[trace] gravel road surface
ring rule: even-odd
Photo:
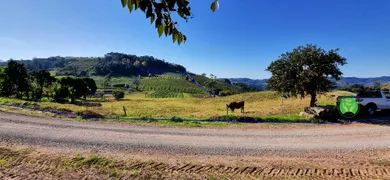
[[[28,145],[36,145],[54,147],[95,149],[100,151],[113,152],[157,151],[167,153],[178,154],[217,155],[259,155],[268,152],[289,153],[301,153],[319,151],[341,152],[374,149],[388,149],[390,145],[390,126],[369,125],[363,124],[339,125],[319,125],[311,127],[306,126],[290,128],[273,129],[269,128],[251,129],[229,128],[224,129],[218,128],[214,129],[206,128],[184,128],[144,126],[122,123],[92,122],[82,122],[60,119],[52,119],[40,117],[36,117],[0,112],[0,142],[20,143]]]

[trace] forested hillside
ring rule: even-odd
[[[390,84],[390,76],[384,76],[380,77],[367,78],[349,77],[343,77],[338,81],[333,80],[335,79],[330,79],[335,82],[337,87],[340,88],[344,88],[349,86],[352,85],[373,86],[375,82],[376,83],[385,84]],[[239,78],[230,78],[229,80],[233,82],[243,83],[251,86],[255,87],[260,90],[262,89],[266,89],[268,79],[259,79]]]
[[[172,72],[182,72],[187,70],[183,66],[170,63],[164,61],[150,56],[139,56],[127,54],[110,52],[106,54],[102,57],[63,57],[59,56],[44,58],[34,58],[31,60],[15,60],[24,64],[25,64],[26,69],[30,71],[35,70],[41,69],[50,71],[54,71],[57,73],[54,75],[62,75],[83,76],[88,75],[105,76],[109,74],[112,76],[129,76],[136,75],[141,67],[152,69],[155,69]],[[0,65],[5,66],[8,62],[0,62]]]

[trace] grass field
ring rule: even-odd
[[[229,110],[229,115],[257,117],[270,117],[275,116],[279,118],[290,116],[293,120],[303,108],[309,105],[310,97],[304,99],[296,98],[292,98],[284,99],[282,107],[282,101],[276,92],[261,92],[247,93],[225,97],[211,98],[195,98],[191,97],[181,98],[155,98],[145,97],[144,93],[134,93],[125,96],[125,98],[119,101],[109,98],[104,101],[97,99],[88,99],[90,103],[100,104],[102,106],[90,107],[80,105],[68,104],[62,104],[50,102],[36,102],[42,108],[48,108],[60,110],[69,110],[73,112],[92,111],[100,114],[106,117],[124,117],[123,106],[127,109],[127,117],[143,117],[166,118],[179,117],[189,119],[206,119],[212,117],[226,116],[226,104],[233,101],[245,100],[245,113],[241,114],[239,109],[232,113]],[[349,92],[328,92],[328,96],[318,95],[318,104],[326,105],[335,103],[335,98],[340,95],[350,95]],[[0,104],[10,103],[15,104],[15,103],[22,104],[27,101],[5,98],[0,98]],[[336,95],[333,97],[330,95]]]
[[[382,88],[383,89],[390,89],[390,84],[385,84],[387,85],[383,85]]]

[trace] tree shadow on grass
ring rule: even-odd
[[[202,122],[228,122],[247,123],[325,123],[326,121],[315,119],[309,120],[311,119],[293,119],[273,117],[267,117],[265,118],[261,117],[241,116],[230,115],[226,115],[224,116],[213,116],[206,120],[202,120]]]
[[[87,100],[77,100],[74,104],[74,105],[88,107],[100,107],[103,105],[99,102],[95,102]]]

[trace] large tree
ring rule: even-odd
[[[84,95],[84,98],[85,100],[87,95],[92,95],[96,93],[97,87],[96,83],[95,82],[92,78],[82,78],[87,85],[88,87],[88,91],[85,91],[83,97]]]
[[[18,62],[11,59],[8,63],[4,70],[3,81],[1,88],[1,94],[7,97],[16,94],[17,98],[22,98],[24,93],[27,97],[28,96],[30,89],[30,85],[28,81],[28,74],[24,65],[24,64]]]
[[[71,102],[71,103],[75,103],[75,100],[83,96],[85,97],[86,95],[90,94],[91,91],[87,84],[82,78],[64,77],[60,79],[59,79],[57,83],[58,83],[58,87],[54,87],[55,91],[53,98],[57,101],[58,101],[65,98],[70,98]]]
[[[338,49],[334,49],[326,51],[316,45],[308,44],[305,46],[300,46],[287,53],[282,54],[277,60],[272,62],[266,70],[272,72],[272,76],[268,81],[268,87],[269,89],[278,91],[287,96],[291,96],[295,97],[299,95],[303,98],[307,95],[311,95],[310,107],[315,106],[317,92],[325,92],[334,87],[334,84],[330,78],[334,78],[335,80],[339,80],[342,74],[342,73],[338,67],[346,64],[346,59],[338,54]]]
[[[171,36],[174,43],[176,40],[179,45],[183,42],[186,43],[187,37],[183,34],[177,28],[178,22],[173,20],[171,16],[172,13],[176,13],[181,18],[188,22],[188,20],[193,18],[193,14],[191,12],[191,8],[189,5],[190,2],[187,0],[130,0],[121,0],[122,6],[125,7],[127,6],[130,13],[134,10],[140,9],[145,13],[146,17],[150,19],[151,24],[155,23],[155,27],[157,30],[160,38],[163,33],[167,36]],[[210,5],[210,9],[214,12],[219,6],[218,0],[214,0]]]
[[[52,77],[49,72],[41,69],[42,70],[35,70],[30,73],[31,82],[32,92],[32,97],[34,100],[38,100],[42,98],[43,90],[46,86],[46,88],[56,81],[55,77]]]

